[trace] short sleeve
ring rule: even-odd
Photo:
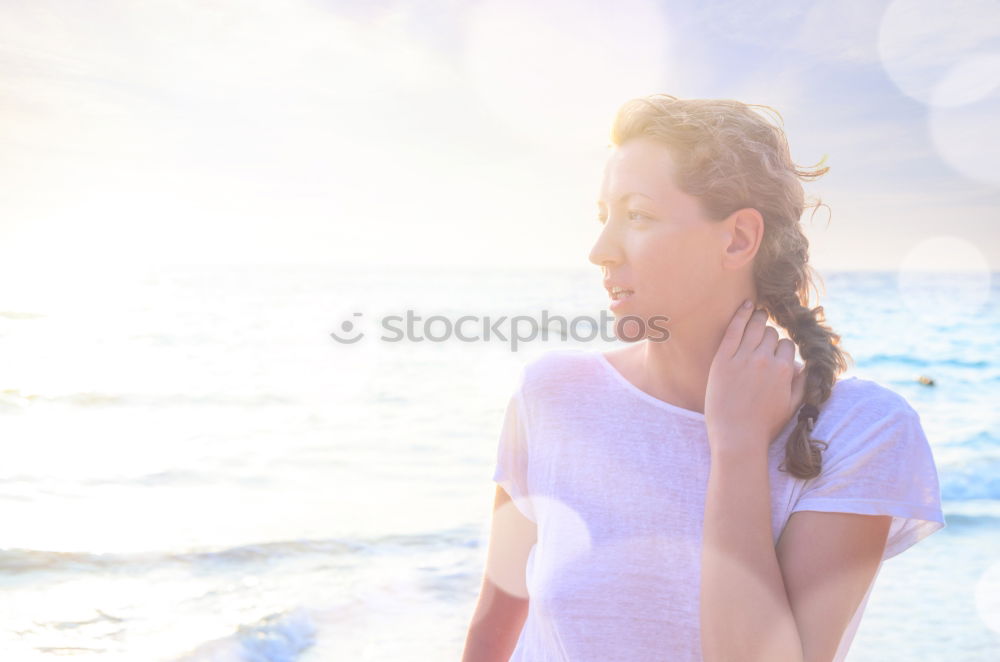
[[[522,390],[520,386],[512,395],[507,405],[499,438],[496,463],[493,479],[509,494],[518,510],[534,523],[536,518],[530,495],[528,480],[528,434],[527,415]]]
[[[823,452],[823,466],[820,476],[805,481],[801,494],[790,512],[807,510],[893,516],[882,560],[892,558],[946,525],[942,511],[938,476],[931,449],[921,425],[918,413],[905,402],[885,416],[872,422],[838,425],[828,439],[817,431],[817,437],[826,440],[830,446]]]

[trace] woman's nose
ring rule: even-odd
[[[610,234],[607,224],[590,251],[589,260],[594,264],[598,266],[605,267],[613,265],[621,261],[621,249],[616,239]]]

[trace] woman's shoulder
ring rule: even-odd
[[[814,437],[829,442],[831,452],[834,456],[853,453],[875,445],[913,441],[900,439],[904,436],[915,437],[913,431],[920,429],[919,415],[903,396],[879,381],[860,377],[850,377],[836,382],[829,399],[821,406]]]
[[[835,384],[831,392],[830,398],[821,406],[820,411],[832,410],[847,411],[857,414],[868,412],[881,418],[898,411],[913,412],[914,410],[906,398],[886,385],[874,379],[852,376],[839,379]]]
[[[521,384],[525,395],[536,396],[546,393],[563,391],[574,385],[593,383],[593,372],[601,369],[599,350],[588,348],[560,348],[543,351],[528,358],[523,362]]]
[[[591,348],[559,348],[540,351],[527,359],[523,362],[525,375],[539,379],[560,378],[572,373],[587,370],[592,370],[595,362],[599,357],[599,350]]]

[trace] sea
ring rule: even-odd
[[[23,273],[0,288],[0,661],[299,662],[338,660],[459,660],[481,583],[495,486],[491,479],[504,407],[523,364],[553,348],[617,346],[598,269],[372,268],[318,265],[103,265],[102,269]],[[819,303],[854,362],[845,375],[875,380],[903,395],[918,412],[935,456],[948,526],[884,564],[848,658],[853,662],[896,660],[996,661],[1000,658],[1000,320],[997,273],[828,272],[822,274]]]

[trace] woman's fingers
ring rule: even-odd
[[[768,356],[772,357],[776,356],[776,352],[779,342],[779,336],[777,330],[772,326],[765,326],[760,343],[757,348],[756,351]]]
[[[762,310],[755,310],[746,324],[741,344],[737,352],[748,355],[754,352],[761,343],[765,331],[768,314]]]
[[[777,359],[788,363],[794,365],[795,349],[795,345],[793,341],[787,338],[782,338],[777,343],[774,353]]]
[[[735,355],[738,350],[746,328],[753,311],[752,302],[748,301],[749,305],[742,305],[736,310],[724,335],[718,351],[724,358],[728,359]]]

